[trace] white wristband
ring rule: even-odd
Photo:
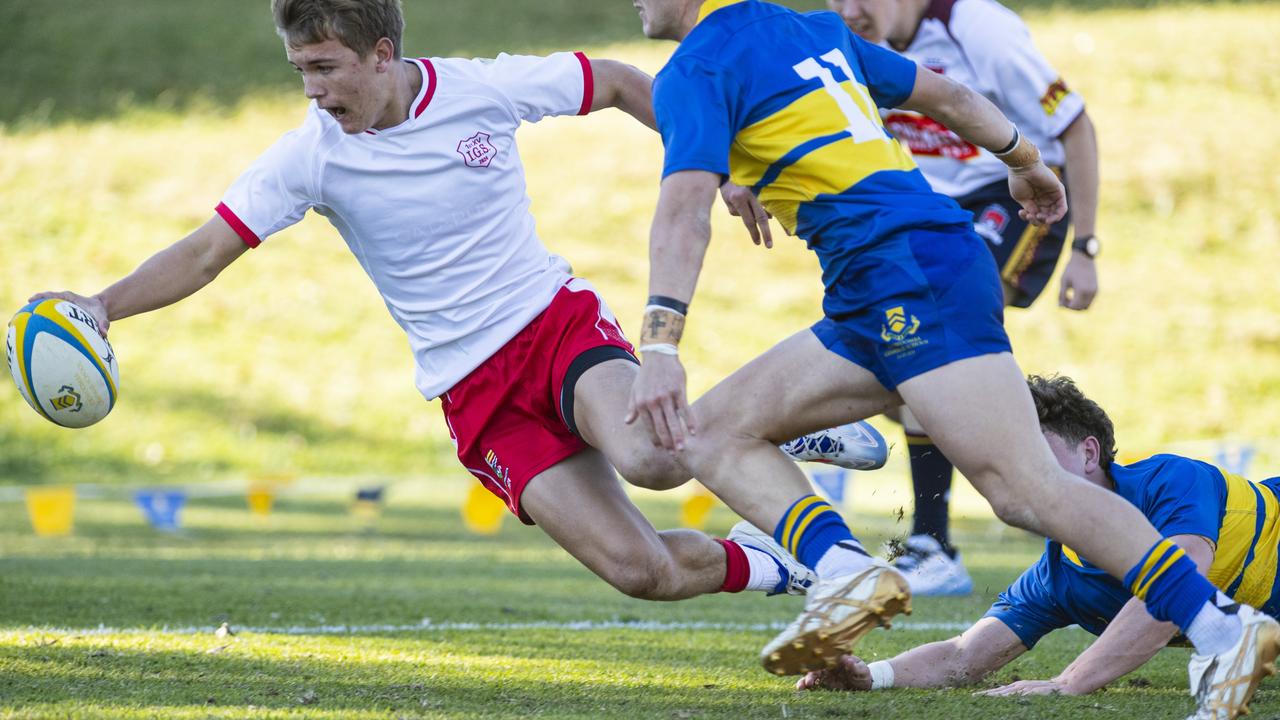
[[[678,355],[678,349],[676,345],[669,343],[656,343],[652,344],[643,345],[638,348],[638,352],[642,353],[651,352],[674,356]]]
[[[868,668],[870,672],[872,681],[871,690],[878,690],[892,688],[894,683],[894,671],[892,665],[887,661],[877,661],[869,664]]]

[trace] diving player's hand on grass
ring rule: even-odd
[[[847,655],[840,658],[836,666],[822,670],[809,672],[796,682],[796,690],[810,690],[821,689],[839,691],[869,691],[872,687],[871,673],[866,662],[855,656]]]
[[[989,690],[974,693],[975,695],[990,696],[1042,695],[1059,694],[1069,695],[1078,694],[1071,691],[1068,686],[1055,680],[1023,680]]]
[[[773,244],[768,220],[772,217],[762,206],[754,193],[745,188],[726,181],[720,188],[722,198],[731,215],[741,217],[752,239],[754,244],[772,248]]]
[[[55,298],[71,302],[92,315],[97,322],[99,331],[102,337],[106,338],[109,324],[108,314],[102,301],[96,296],[88,297],[67,291],[43,292],[34,294],[28,299],[28,303],[46,299]]]
[[[655,446],[660,446],[670,451],[684,450],[685,439],[696,431],[686,398],[686,375],[678,356],[655,352],[647,352],[633,386],[625,422],[630,425],[639,418],[643,421]]]
[[[1010,194],[1023,208],[1018,212],[1021,218],[1035,225],[1049,225],[1061,219],[1067,211],[1067,206],[1065,189],[1056,175],[1043,162],[1037,161],[1032,164],[1017,168],[1010,168],[1009,175]]]
[[[1070,259],[1063,272],[1060,283],[1060,306],[1074,310],[1085,310],[1091,305],[1098,291],[1098,278],[1095,260],[1079,252],[1072,252]]]

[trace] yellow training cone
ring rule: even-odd
[[[681,525],[686,528],[700,530],[704,528],[707,518],[717,501],[716,497],[704,488],[699,487],[695,494],[685,500],[681,508]]]
[[[477,483],[472,485],[467,497],[462,507],[462,518],[466,527],[472,532],[484,535],[491,535],[499,532],[504,519],[508,512],[506,505],[498,498],[481,485]]]
[[[75,501],[75,490],[71,487],[33,487],[27,489],[25,494],[27,508],[34,532],[40,536],[62,536],[72,533]]]
[[[247,490],[247,501],[252,514],[265,517],[271,513],[275,495],[275,486],[265,483],[252,483]]]

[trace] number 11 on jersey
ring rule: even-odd
[[[855,76],[846,57],[836,48],[820,56],[822,60],[841,69],[852,86],[853,94],[847,91],[836,80],[830,69],[819,63],[816,58],[808,58],[794,65],[793,69],[802,79],[809,80],[820,79],[824,89],[835,101],[849,123],[846,128],[855,143],[862,143],[876,140],[887,141],[884,132],[867,114],[878,112],[873,102]]]

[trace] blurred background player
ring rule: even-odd
[[[1044,555],[1003,592],[984,617],[958,637],[913,648],[888,660],[869,663],[848,655],[832,670],[809,674],[797,684],[799,689],[876,690],[897,687],[931,688],[973,685],[1034,647],[1049,632],[1075,624],[1100,637],[1052,680],[1021,680],[985,693],[992,695],[1023,694],[1084,694],[1097,690],[1146,663],[1177,634],[1175,625],[1155,621],[1125,587],[1060,543],[1048,541]],[[1280,611],[1277,565],[1280,561],[1280,476],[1257,484],[1204,462],[1166,453],[1124,466],[1115,462],[1114,431],[1108,415],[1065,377],[1032,377],[1028,380],[1038,413],[1041,429],[1060,464],[1075,475],[1116,493],[1140,509],[1161,533],[1177,542],[1216,586],[1235,599],[1273,615]]]
[[[991,152],[966,141],[933,117],[901,108],[883,112],[886,129],[910,148],[919,167],[935,190],[951,197],[973,215],[975,229],[986,242],[999,266],[1007,306],[1028,308],[1046,287],[1057,265],[1072,222],[1075,227],[1072,251],[1061,278],[1058,298],[1060,306],[1080,311],[1090,306],[1099,288],[1095,260],[1100,250],[1095,228],[1098,201],[1098,154],[1094,128],[1079,94],[1071,90],[1035,46],[1026,25],[1016,14],[994,0],[827,0],[827,5],[864,39],[884,46],[987,97],[1039,147],[1045,162],[1063,177],[1071,212],[1053,224],[1036,226],[1022,220],[1008,189],[1006,168]],[[904,553],[894,561],[917,595],[957,595],[970,593],[973,585],[949,537],[949,504],[953,467],[906,408],[889,415],[904,424],[914,490],[914,520]]]

